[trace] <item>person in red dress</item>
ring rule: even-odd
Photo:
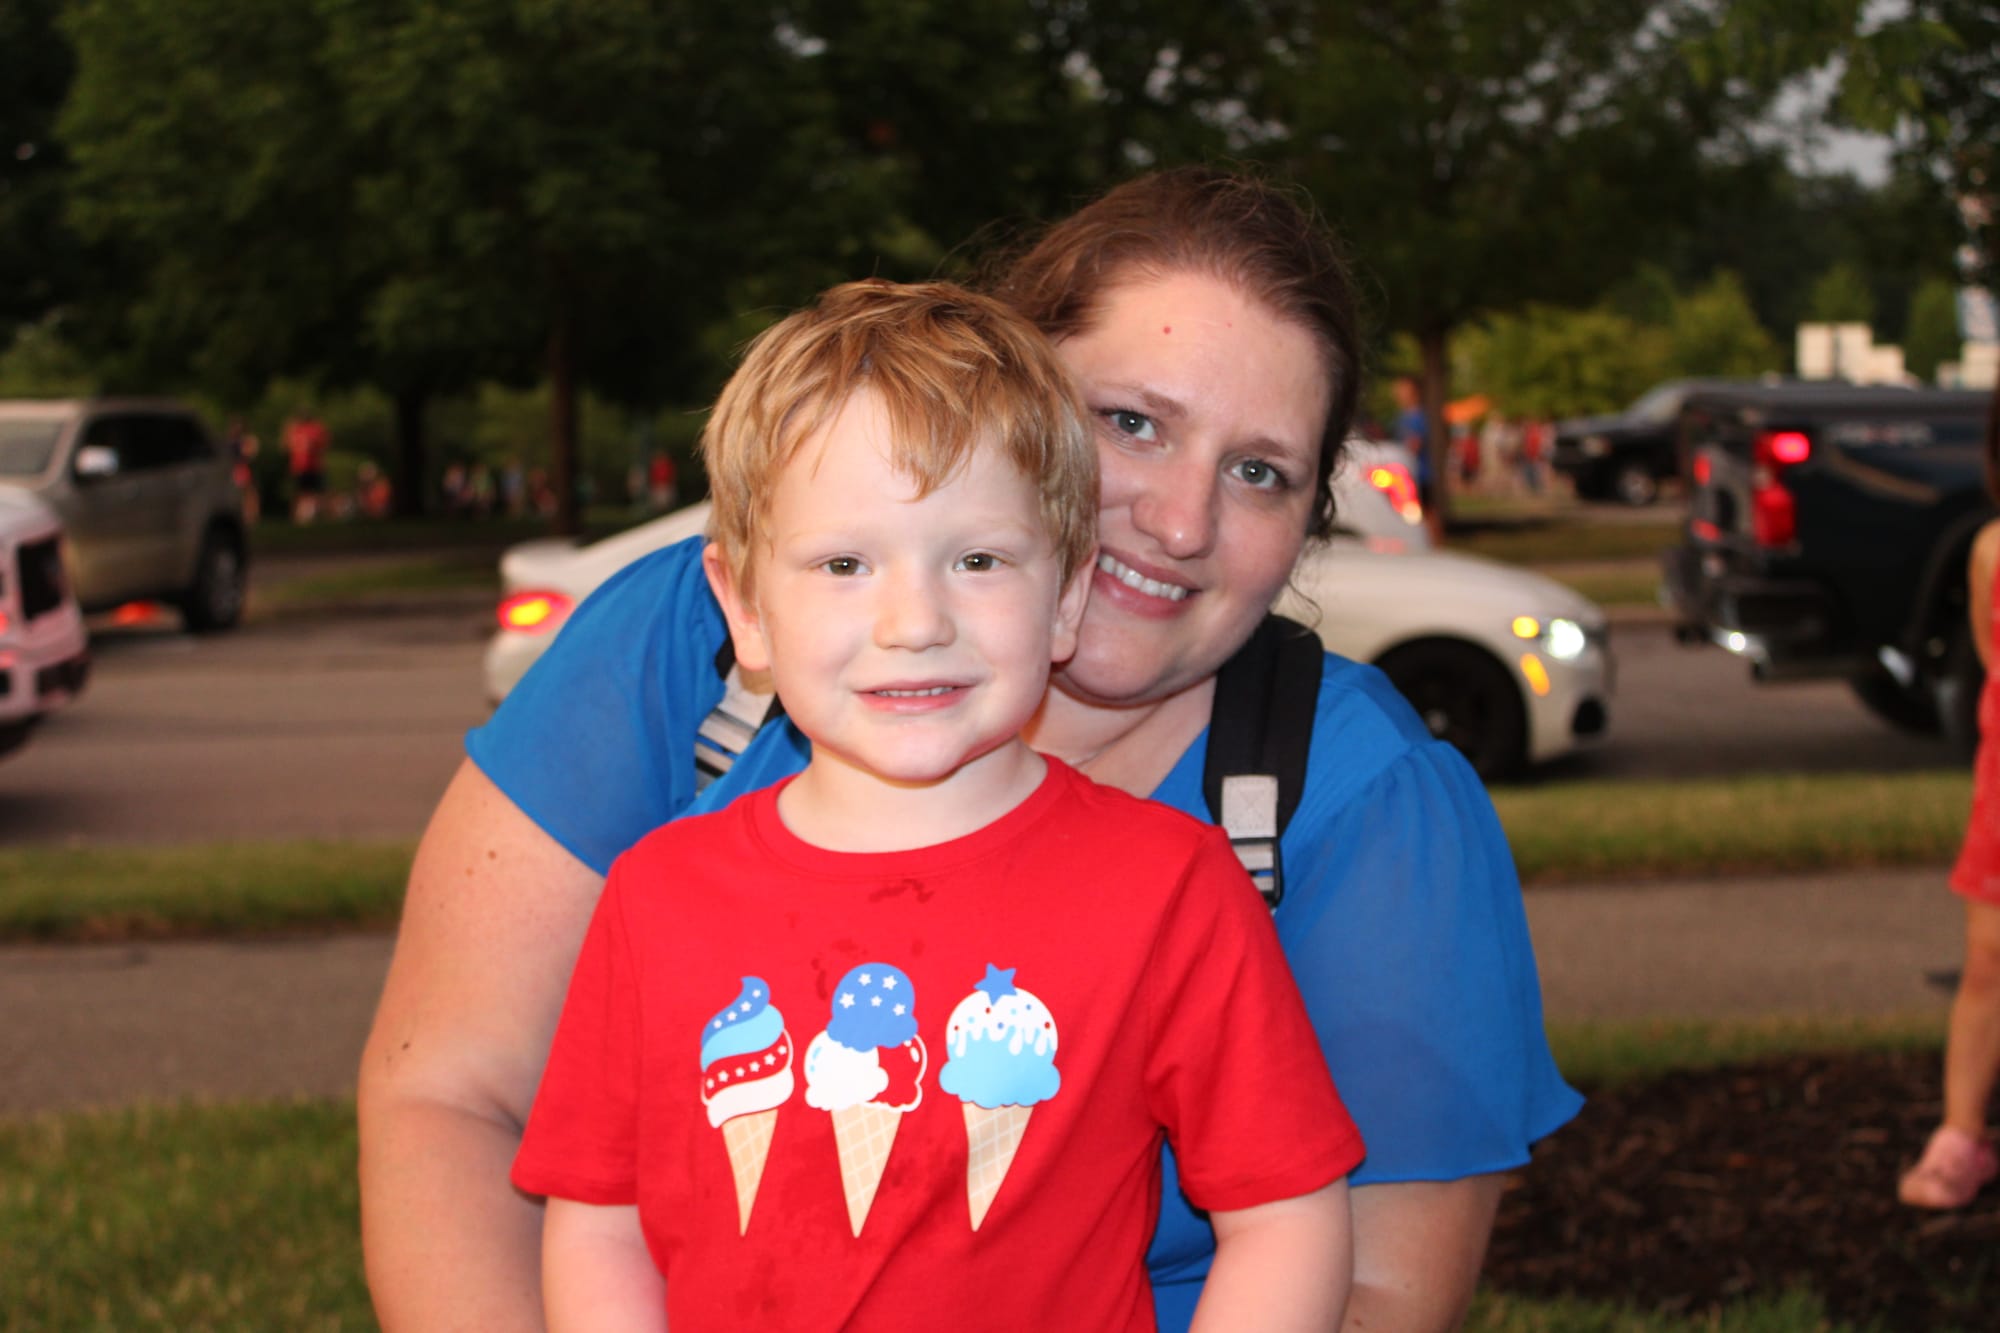
[[[1950,1209],[1966,1206],[2000,1171],[2000,1160],[1987,1133],[1987,1109],[2000,1068],[2000,673],[1993,670],[1996,584],[1995,570],[2000,561],[2000,520],[1991,521],[1975,536],[1968,564],[1968,606],[1974,646],[1988,672],[1979,705],[1980,740],[1975,761],[1972,810],[1965,839],[1949,884],[1966,902],[1966,946],[1960,981],[1951,1011],[1945,1056],[1943,1121],[1933,1132],[1918,1163],[1901,1178],[1898,1192],[1902,1203],[1921,1208]],[[2000,501],[2000,388],[1996,389],[1984,443],[1988,491]]]

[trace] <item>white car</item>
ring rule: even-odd
[[[1313,626],[1330,651],[1381,667],[1412,702],[1434,734],[1458,744],[1484,778],[1502,778],[1603,737],[1608,720],[1611,671],[1604,612],[1571,589],[1534,573],[1492,561],[1432,549],[1404,452],[1397,446],[1353,440],[1335,486],[1338,531],[1331,542],[1308,553],[1275,609]],[[510,549],[501,561],[500,627],[485,653],[485,681],[490,701],[502,699],[550,643],[574,606],[620,568],[643,555],[704,531],[709,506],[701,502],[582,548],[563,540],[536,541]]]
[[[64,571],[61,524],[53,508],[26,490],[0,485],[0,755],[20,747],[42,717],[77,698],[88,676],[89,662],[85,625]]]

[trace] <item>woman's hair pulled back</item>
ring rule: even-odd
[[[1242,170],[1192,166],[1154,172],[1119,185],[1048,230],[1002,269],[993,292],[1057,340],[1089,330],[1110,291],[1123,284],[1189,271],[1222,279],[1313,336],[1331,379],[1328,416],[1322,438],[1309,536],[1324,537],[1332,526],[1331,480],[1355,413],[1360,389],[1360,333],[1353,284],[1330,231],[1294,191]]]

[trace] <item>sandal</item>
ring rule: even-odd
[[[1926,1209],[1956,1209],[1968,1205],[1984,1186],[2000,1174],[2000,1160],[1990,1144],[1962,1130],[1943,1125],[1933,1133],[1918,1164],[1901,1178],[1897,1195],[1903,1204]]]

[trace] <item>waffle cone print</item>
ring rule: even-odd
[[[927,1054],[917,1028],[914,997],[908,975],[887,964],[869,963],[849,970],[834,990],[828,1027],[813,1038],[805,1055],[806,1102],[831,1114],[847,1212],[853,1234],[859,1237],[876,1198],[904,1115],[920,1105]]]
[[[1058,1043],[1057,1029],[1044,1002],[1012,984],[1016,969],[990,965],[980,984],[955,1007],[947,1024],[947,1059],[940,1072],[939,1086],[962,1101],[968,1145],[967,1193],[971,1228],[978,1230],[991,1212],[1024,1138],[1036,1104],[1054,1097],[1060,1088],[1060,1074],[1053,1063]]]
[[[792,1042],[779,1009],[769,1003],[769,989],[760,977],[743,977],[737,1000],[714,1016],[704,1029],[701,1047],[702,1098],[711,1126],[721,1130],[729,1159],[737,1203],[739,1234],[745,1234],[776,1130],[781,1107],[795,1089]]]

